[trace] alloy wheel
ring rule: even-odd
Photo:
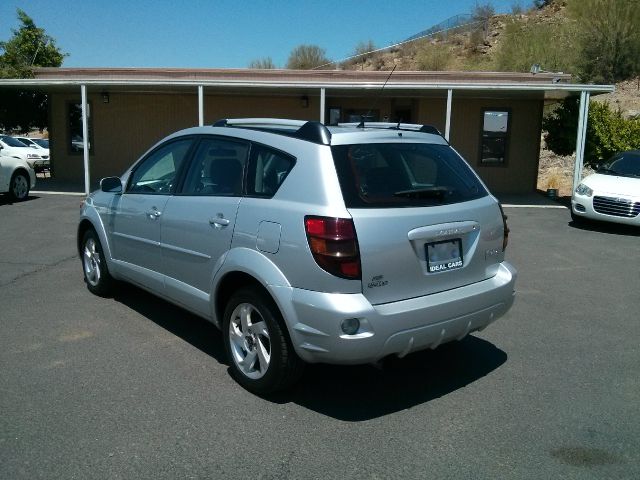
[[[83,254],[83,261],[85,277],[90,285],[96,287],[100,281],[101,275],[101,267],[100,256],[96,246],[96,242],[93,238],[89,238],[85,243]]]
[[[247,377],[255,380],[263,377],[267,372],[271,358],[271,341],[267,326],[259,311],[251,303],[241,303],[233,310],[229,324],[228,333],[230,342],[232,359],[240,371]]]

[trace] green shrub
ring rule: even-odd
[[[445,71],[451,62],[451,54],[450,49],[447,45],[433,44],[427,44],[418,51],[416,57],[417,67],[419,70],[434,71]]]
[[[568,15],[573,19],[576,26],[576,37],[579,54],[578,70],[581,75],[583,81],[602,83],[611,83],[630,78],[640,73],[640,20],[640,0],[568,0]]]
[[[608,159],[614,154],[621,151],[640,148],[640,120],[623,119],[620,111],[612,111],[607,104],[595,102],[590,104],[589,121],[587,128],[587,142],[585,148],[585,157],[589,157],[589,163],[598,163]]]
[[[614,154],[621,151],[640,148],[640,120],[624,119],[619,111],[614,111],[605,103],[591,102],[589,108],[584,162],[588,165],[593,165],[608,159]],[[548,148],[558,155],[569,155],[574,153],[576,145],[579,104],[577,97],[568,97],[557,108],[543,119],[543,128],[545,132],[545,139]]]
[[[499,71],[529,72],[532,65],[538,64],[546,71],[556,71],[570,72],[575,71],[575,66],[577,62],[576,53],[576,41],[574,32],[575,26],[570,23],[555,22],[549,23],[534,23],[514,18],[506,26],[497,55],[497,67]]]

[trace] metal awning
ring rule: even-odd
[[[580,115],[577,138],[574,189],[582,176],[589,99],[591,95],[610,93],[616,89],[613,85],[593,85],[569,83],[571,76],[563,73],[545,73],[531,74],[496,72],[393,72],[370,72],[339,70],[305,70],[193,69],[78,68],[37,68],[32,79],[0,79],[0,88],[39,90],[50,93],[63,92],[77,92],[81,93],[84,138],[85,190],[89,194],[89,159],[86,127],[87,91],[145,93],[193,93],[198,103],[198,125],[204,124],[204,93],[232,95],[320,96],[320,122],[324,123],[326,97],[357,97],[382,95],[386,97],[423,97],[446,98],[445,138],[449,140],[453,98],[527,98],[555,102],[570,96],[580,96]]]

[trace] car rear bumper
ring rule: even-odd
[[[274,287],[272,291],[286,318],[294,347],[299,356],[307,362],[316,362],[342,364],[358,364],[374,362],[388,355],[403,356],[413,351],[436,347],[445,342],[462,338],[471,332],[482,329],[506,313],[513,304],[516,269],[504,261],[493,278],[455,289],[426,296],[380,305],[372,306],[363,294],[341,294],[317,292],[287,287]],[[362,326],[355,335],[346,335],[341,329],[342,320],[357,318]]]

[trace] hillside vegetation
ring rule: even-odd
[[[373,54],[360,56],[344,62],[339,66],[348,69],[375,70],[388,70],[396,65],[403,70],[472,70],[528,72],[535,63],[544,71],[571,73],[582,82],[610,83],[629,79],[640,73],[640,6],[640,0],[550,0],[538,2],[541,6],[525,11],[516,5],[512,14],[494,15],[490,2],[476,7],[472,20],[469,24]]]

